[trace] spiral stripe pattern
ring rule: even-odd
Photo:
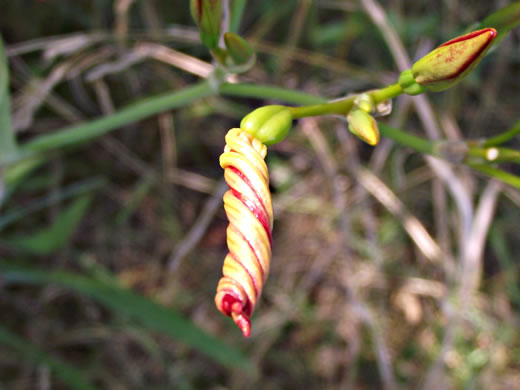
[[[261,293],[269,272],[271,256],[271,236],[273,221],[273,214],[267,165],[264,160],[267,153],[267,147],[245,130],[236,128],[229,130],[226,136],[226,146],[219,162],[224,170],[224,177],[230,188],[224,195],[224,206],[229,222],[227,230],[227,243],[229,252],[225,258],[223,268],[223,275],[218,284],[215,302],[218,309],[224,314],[231,317],[246,337],[250,335],[250,318]]]

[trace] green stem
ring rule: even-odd
[[[400,95],[404,92],[399,83],[395,83],[383,88],[371,91],[369,93],[373,98],[376,105],[386,100],[391,99]]]
[[[354,95],[345,98],[329,102],[297,107],[289,107],[294,119],[312,116],[327,115],[333,114],[346,116],[352,108],[358,95]],[[404,93],[401,87],[398,83],[396,83],[383,88],[367,92],[373,99],[375,105]]]
[[[520,25],[520,1],[515,1],[507,6],[498,10],[484,19],[475,29],[481,29],[487,27],[492,27],[496,29],[499,34],[493,43],[494,46],[498,45],[509,33],[514,28]]]
[[[407,133],[397,129],[391,127],[381,122],[378,122],[378,126],[380,131],[382,135],[391,139],[400,145],[407,146],[416,151],[427,154],[433,155],[437,155],[435,148],[435,143],[427,140]]]
[[[164,111],[186,105],[202,98],[216,94],[211,86],[207,81],[203,81],[182,90],[169,93],[132,104],[113,114],[81,124],[68,127],[53,133],[40,136],[28,142],[22,146],[22,152],[35,153],[78,143],[86,141],[104,134],[110,131],[120,127],[158,113]]]
[[[520,177],[511,174],[493,166],[485,164],[480,164],[468,163],[467,165],[472,168],[486,175],[497,179],[516,188],[520,188]]]
[[[305,117],[325,115],[331,114],[346,115],[351,109],[353,107],[356,96],[351,96],[346,98],[334,101],[321,104],[310,105],[297,107],[289,107],[289,108],[294,119],[304,118]]]
[[[292,104],[314,104],[326,102],[324,98],[298,91],[289,90],[284,88],[265,85],[261,85],[244,83],[234,84],[228,83],[224,83],[219,87],[219,92],[224,95],[239,97],[255,98],[260,99],[274,99]]]
[[[475,157],[486,161],[487,162],[492,162],[496,163],[507,162],[520,163],[520,151],[514,149],[499,147],[470,147],[467,153],[467,158],[464,160],[468,160]]]
[[[497,146],[502,144],[510,140],[518,135],[520,135],[520,121],[518,121],[511,129],[505,132],[494,137],[488,139],[484,142],[484,146],[486,147]]]
[[[0,38],[0,162],[5,162],[14,158],[17,154],[17,143],[11,121],[9,85],[9,73],[7,61],[4,51],[4,47],[1,35]]]

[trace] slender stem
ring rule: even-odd
[[[398,129],[393,128],[381,122],[378,122],[378,126],[382,135],[387,137],[391,139],[400,145],[407,146],[419,152],[428,154],[433,155],[437,155],[435,148],[435,142],[431,141],[409,134]]]
[[[215,94],[211,86],[207,81],[203,81],[182,90],[173,92],[132,104],[114,114],[99,118],[86,123],[72,126],[53,133],[40,136],[28,142],[22,146],[22,152],[27,152],[31,153],[40,152],[86,141],[104,134],[125,125],[166,110],[183,106],[200,99]]]
[[[520,188],[520,177],[509,173],[502,170],[493,166],[486,164],[480,164],[468,163],[467,165],[472,168],[488,176],[495,178],[516,188]]]
[[[219,87],[219,92],[224,95],[243,97],[262,99],[274,99],[292,104],[314,104],[326,102],[327,100],[321,97],[298,91],[289,90],[284,88],[265,85],[261,85],[244,83],[234,84],[228,83],[224,83]]]
[[[351,109],[353,107],[356,96],[352,96],[346,98],[326,103],[296,107],[291,107],[289,108],[291,112],[294,119],[312,116],[326,115],[329,114],[346,115]]]
[[[467,153],[467,160],[472,157],[476,157],[486,161],[487,162],[492,162],[496,163],[505,162],[509,162],[520,163],[520,151],[514,149],[499,147],[470,147]]]
[[[73,198],[85,193],[95,191],[106,184],[106,179],[102,177],[95,177],[72,184],[59,192],[52,192],[48,195],[42,198],[38,199],[31,203],[18,208],[14,208],[0,217],[0,231],[15,222],[36,211],[41,210],[51,205],[67,199]]]
[[[520,135],[520,121],[519,121],[515,123],[515,125],[511,129],[505,132],[494,137],[488,139],[484,142],[484,146],[486,147],[497,146],[502,144],[510,140],[518,135]]]
[[[17,155],[18,150],[15,134],[11,122],[10,102],[9,85],[9,73],[7,61],[4,51],[4,47],[1,35],[0,38],[0,161],[3,162],[7,161]]]
[[[345,98],[324,103],[297,107],[290,107],[290,109],[294,119],[312,116],[326,115],[330,114],[343,115],[343,116],[347,115],[352,108],[358,95],[354,95]],[[396,83],[383,88],[367,92],[373,99],[375,105],[404,93],[401,87],[398,83]]]
[[[369,93],[374,100],[375,104],[377,104],[395,97],[400,95],[404,92],[399,83],[395,83],[383,88],[371,91]]]
[[[475,29],[481,29],[487,27],[494,27],[498,32],[498,37],[494,40],[493,45],[496,46],[508,35],[511,30],[520,24],[520,2],[516,1],[507,6],[498,10],[484,19]]]

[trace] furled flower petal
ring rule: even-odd
[[[229,252],[224,261],[223,275],[218,284],[215,302],[218,309],[224,314],[231,317],[246,337],[250,335],[250,318],[261,293],[269,272],[271,256],[271,238],[273,215],[267,166],[264,160],[267,152],[267,147],[246,130],[234,128],[230,130],[226,136],[226,144],[224,152],[220,158],[220,164],[225,171],[224,176],[230,188],[224,196],[224,206],[229,222],[227,233],[227,241]]]

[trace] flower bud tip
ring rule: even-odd
[[[475,66],[479,63],[491,45],[497,35],[497,31],[492,28],[485,28],[455,38],[444,43],[419,60],[412,66],[411,71],[414,79],[418,84],[427,88],[432,91],[441,91],[451,87],[457,83],[473,70]]]

